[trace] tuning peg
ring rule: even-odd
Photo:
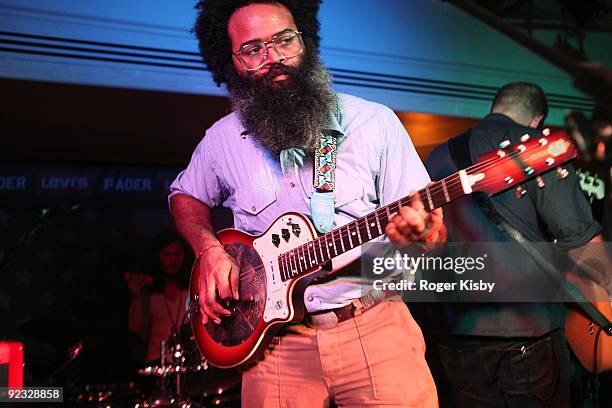
[[[514,180],[512,177],[508,176],[507,177],[506,176],[504,180],[507,184],[511,184],[515,181]]]
[[[511,142],[509,140],[506,140],[502,141],[499,145],[499,147],[502,149],[508,148],[506,147],[510,146]]]
[[[562,179],[566,178],[569,174],[569,172],[565,169],[559,166],[556,171],[558,172],[556,174],[558,179]]]
[[[537,184],[539,188],[543,188],[545,187],[545,183],[541,176],[537,176],[536,179]]]
[[[290,234],[288,229],[283,229],[281,230],[282,238],[287,242],[288,242],[290,238]]]
[[[526,166],[524,169],[524,172],[529,176],[533,174],[535,170],[531,167],[530,166]]]
[[[525,134],[521,136],[520,140],[521,142],[525,142],[529,140],[530,139],[530,135],[529,134]]]
[[[515,195],[518,199],[519,198],[523,197],[526,193],[527,191],[521,186],[519,186],[516,188]]]
[[[550,132],[550,128],[546,128],[542,130],[542,134],[545,136],[546,136],[550,135],[551,131]]]
[[[553,165],[555,162],[554,158],[550,157],[548,157],[547,159],[546,157],[545,163],[549,166]]]

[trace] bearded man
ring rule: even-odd
[[[188,166],[171,185],[170,206],[178,228],[199,256],[201,274],[199,300],[204,324],[218,324],[231,313],[225,306],[230,299],[239,299],[239,267],[217,239],[211,224],[211,207],[222,205],[233,210],[235,227],[253,234],[262,234],[283,212],[294,211],[311,216],[316,211],[318,193],[313,185],[313,157],[323,129],[334,131],[337,145],[334,198],[330,201],[332,228],[344,225],[425,186],[430,180],[402,124],[389,108],[356,97],[333,93],[330,77],[318,59],[319,43],[317,13],[320,1],[250,1],[206,0],[199,3],[195,29],[203,58],[218,85],[226,83],[234,111],[214,124],[197,147]],[[308,314],[303,323],[290,325],[281,330],[275,349],[243,373],[242,402],[247,407],[325,407],[333,401],[340,406],[389,405],[407,407],[432,407],[437,405],[435,385],[424,358],[425,348],[421,332],[403,302],[375,302],[364,307],[364,286],[354,277],[345,276],[307,287],[303,300]],[[418,197],[391,216],[384,232],[393,243],[438,242],[444,236],[441,211],[426,212]],[[349,262],[349,258],[336,262],[335,269]]]

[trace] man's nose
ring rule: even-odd
[[[272,44],[268,44],[267,47],[267,53],[268,55],[266,63],[271,65],[272,64],[276,63],[283,62],[286,58],[279,53]]]

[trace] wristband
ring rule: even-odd
[[[200,252],[199,250],[198,257],[199,257],[203,256],[205,252],[212,248],[217,247],[223,248],[223,244],[222,246],[219,242],[214,241],[210,243],[204,246],[204,247]]]

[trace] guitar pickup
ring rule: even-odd
[[[290,234],[288,229],[282,229],[282,236],[285,241],[288,242],[290,238]]]
[[[278,234],[272,234],[272,243],[277,247],[279,247],[280,243],[280,238]]]

